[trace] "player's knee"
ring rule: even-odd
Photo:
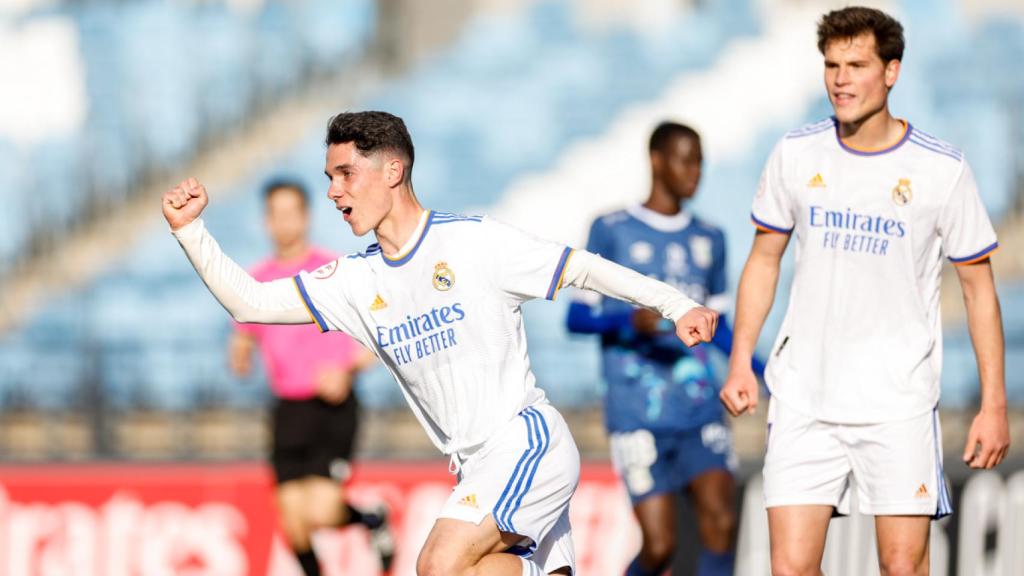
[[[737,517],[734,511],[726,506],[717,508],[706,511],[700,516],[700,526],[702,539],[705,546],[719,552],[723,552],[731,548],[734,534],[737,527]]]
[[[880,571],[883,576],[926,576],[928,573],[928,565],[927,558],[917,559],[901,554],[895,554],[880,559]]]
[[[667,530],[648,535],[644,538],[641,551],[641,558],[645,566],[661,568],[669,565],[672,559],[675,549],[675,534]]]
[[[443,554],[436,548],[428,545],[422,549],[417,560],[416,571],[417,576],[461,576],[464,572],[458,564],[457,559],[447,554]]]
[[[821,574],[819,565],[808,560],[789,557],[779,557],[773,554],[771,561],[771,572],[773,576],[818,576]]]

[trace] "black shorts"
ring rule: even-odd
[[[273,409],[273,443],[271,459],[277,482],[281,483],[309,476],[320,476],[342,481],[348,477],[358,421],[358,404],[354,396],[339,405],[332,405],[318,398],[306,400],[278,400]]]

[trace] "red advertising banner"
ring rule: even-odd
[[[301,572],[277,532],[270,471],[261,464],[213,465],[109,465],[56,465],[0,467],[0,576],[301,576]],[[454,482],[444,462],[414,463],[362,462],[347,486],[348,494],[357,504],[372,505],[383,501],[388,506],[398,546],[392,576],[412,576],[419,550]],[[639,546],[639,535],[624,492],[607,464],[584,465],[581,482],[570,509],[580,574],[618,576]],[[360,527],[341,530],[322,530],[315,535],[314,544],[327,576],[381,574],[379,564],[369,549],[367,532]]]

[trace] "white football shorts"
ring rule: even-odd
[[[580,456],[572,436],[563,418],[555,408],[548,404],[539,404],[527,408],[506,424],[478,450],[461,463],[459,481],[438,517],[466,521],[478,525],[489,515],[493,516],[500,530],[524,536],[523,542],[508,551],[531,559],[547,573],[568,566],[575,575],[575,561],[569,519],[569,502],[578,485],[580,472]]]
[[[855,478],[860,512],[866,515],[928,515],[937,519],[952,513],[952,502],[942,467],[941,432],[937,409],[905,420],[874,424],[852,425],[822,422],[790,409],[773,397],[769,403],[767,445],[764,467],[764,492],[766,508],[796,505],[831,505],[840,514],[850,514],[850,477]]]

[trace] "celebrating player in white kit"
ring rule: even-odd
[[[849,511],[849,474],[856,478],[861,512],[875,516],[881,574],[927,574],[930,519],[951,513],[951,499],[943,477],[941,439],[937,414],[941,352],[939,286],[943,255],[955,265],[965,297],[969,326],[979,365],[982,405],[970,431],[963,459],[973,468],[989,468],[1001,462],[1008,448],[1001,319],[989,259],[998,242],[962,152],[889,113],[887,98],[899,75],[904,44],[901,24],[879,10],[855,7],[827,13],[818,26],[818,46],[824,56],[825,83],[835,116],[787,134],[772,151],[753,205],[752,218],[758,230],[740,282],[730,373],[720,398],[733,415],[754,411],[759,390],[750,367],[751,354],[774,297],[780,259],[791,237],[797,245],[796,268],[788,309],[765,372],[772,395],[768,413],[768,441],[763,472],[771,539],[772,573],[778,575],[818,574],[830,515]]]
[[[204,187],[191,178],[163,196],[163,212],[180,244],[208,288],[235,319],[244,322],[295,324],[315,322],[321,330],[345,331],[375,352],[398,382],[410,406],[435,445],[451,458],[450,469],[460,479],[429,535],[417,563],[417,573],[426,576],[575,574],[568,505],[579,478],[579,454],[566,424],[536,385],[529,363],[520,305],[531,298],[553,299],[563,284],[588,289],[654,309],[675,323],[678,335],[688,346],[711,340],[718,317],[672,288],[589,253],[539,239],[492,220],[424,210],[415,197],[411,181],[414,147],[402,119],[380,111],[337,114],[328,124],[325,172],[331,183],[327,194],[358,236],[374,231],[378,244],[291,279],[259,283],[224,255],[198,217],[209,200]]]

